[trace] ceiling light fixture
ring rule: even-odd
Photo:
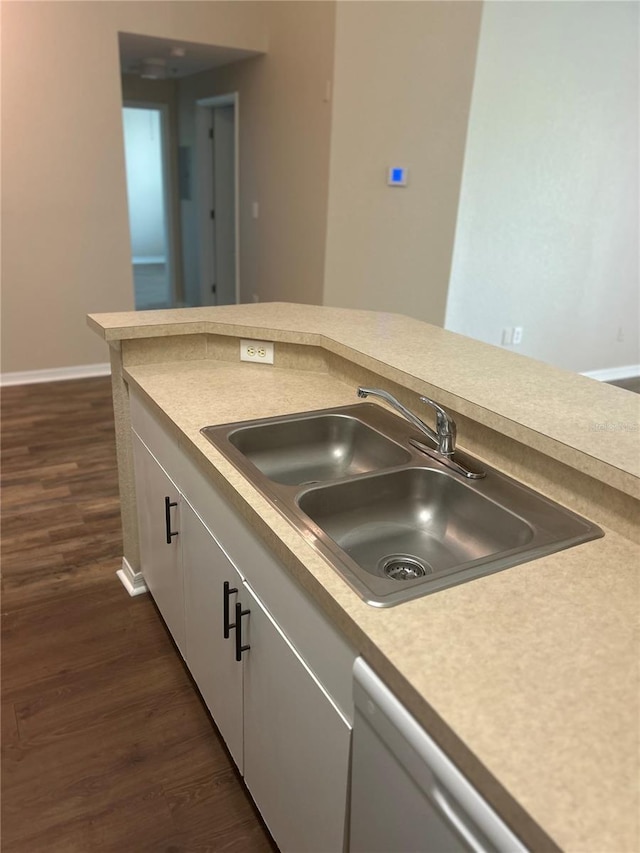
[[[145,79],[164,79],[167,75],[166,60],[155,58],[144,59],[141,67],[140,76]]]

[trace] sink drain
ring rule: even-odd
[[[385,575],[395,580],[411,580],[423,577],[432,571],[431,568],[426,566],[421,562],[414,558],[403,555],[393,555],[395,556],[385,558],[382,562],[382,569]]]

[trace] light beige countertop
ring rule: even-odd
[[[592,515],[605,531],[605,537],[393,608],[379,609],[366,605],[312,547],[199,432],[202,426],[355,402],[355,387],[334,373],[219,361],[206,352],[196,348],[182,360],[162,361],[160,349],[147,359],[138,352],[125,366],[126,376],[148,399],[179,443],[236,507],[255,523],[256,530],[300,583],[532,849],[549,849],[528,816],[562,849],[598,853],[624,853],[640,849],[639,814],[640,746],[640,546]],[[90,323],[112,342],[180,334],[240,336],[319,346],[414,390],[438,388],[437,400],[470,418],[512,438],[628,495],[638,495],[638,407],[633,395],[402,317],[306,306],[260,305],[95,316]],[[590,423],[628,423],[612,443],[611,433],[589,428]],[[550,489],[546,493],[577,509]],[[528,483],[541,490],[533,474]]]
[[[89,324],[108,341],[212,333],[320,346],[408,387],[416,387],[413,378],[439,391],[438,402],[477,421],[585,471],[640,499],[640,447],[638,442],[640,419],[640,398],[625,391],[401,315],[283,303],[259,304],[90,315]]]

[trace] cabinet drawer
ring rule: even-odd
[[[184,491],[180,476],[184,455],[177,442],[169,433],[167,427],[163,426],[131,386],[129,395],[131,424],[132,428],[151,452],[161,463],[167,473],[174,481],[182,491]]]

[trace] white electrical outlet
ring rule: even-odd
[[[256,362],[266,364],[274,364],[274,343],[270,342],[250,340],[240,340],[240,361]]]
[[[523,335],[523,327],[519,326],[513,328],[513,332],[512,341],[513,345],[517,345],[521,344]]]

